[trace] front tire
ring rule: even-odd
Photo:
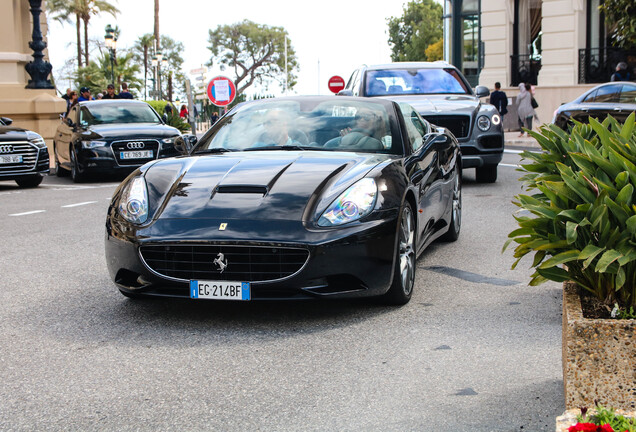
[[[441,241],[452,242],[458,240],[461,227],[462,203],[462,198],[461,194],[462,190],[461,171],[457,171],[453,186],[452,199],[451,219],[448,231],[441,237]]]
[[[69,150],[71,169],[71,178],[75,184],[81,182],[85,179],[85,175],[80,170],[76,157],[74,150],[72,148]]]
[[[410,204],[406,201],[401,213],[398,235],[398,240],[395,255],[395,263],[393,281],[391,286],[384,296],[385,303],[395,305],[404,305],[410,301],[412,294],[414,285],[416,266],[416,251],[415,240],[416,236],[414,215]]]
[[[497,165],[484,165],[486,166],[476,168],[476,178],[477,182],[482,183],[492,183],[496,182],[497,178]]]
[[[43,180],[43,176],[39,175],[35,175],[33,176],[26,177],[20,178],[15,180],[19,187],[22,188],[33,188],[38,186]]]

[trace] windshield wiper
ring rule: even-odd
[[[319,147],[306,146],[294,145],[284,145],[280,146],[274,145],[265,146],[253,147],[244,149],[244,151],[251,151],[272,150],[319,150]]]
[[[193,154],[215,154],[228,152],[232,152],[236,151],[235,149],[231,149],[225,148],[219,147],[221,148],[212,148],[198,151]]]

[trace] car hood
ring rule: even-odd
[[[255,220],[306,220],[305,210],[310,202],[321,212],[349,186],[367,174],[371,169],[384,161],[391,159],[390,155],[315,151],[257,151],[173,158],[159,161],[146,170],[145,176],[149,191],[150,211],[159,215],[154,219],[189,218],[199,218]]]
[[[407,95],[403,96],[391,96],[386,98],[399,102],[403,102],[411,105],[422,115],[457,114],[470,114],[478,110],[481,105],[481,101],[477,97],[469,95]]]
[[[84,136],[89,136],[90,138],[121,139],[150,138],[159,138],[172,137],[180,134],[178,130],[174,127],[162,124],[142,123],[134,124],[120,124],[98,125],[92,125],[81,133]]]
[[[0,126],[0,141],[11,141],[18,140],[23,141],[27,139],[26,130],[17,127],[7,126]]]

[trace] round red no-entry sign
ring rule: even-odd
[[[236,89],[234,83],[228,78],[224,76],[218,76],[211,79],[207,88],[207,94],[212,104],[221,107],[229,105],[236,97]]]
[[[333,92],[333,93],[337,93],[345,87],[345,83],[343,78],[339,76],[332,76],[329,80],[328,82],[329,90]]]

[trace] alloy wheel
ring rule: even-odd
[[[399,260],[401,283],[404,294],[408,296],[413,288],[415,272],[415,247],[414,245],[415,233],[412,210],[409,206],[405,206],[402,216],[400,224],[399,251]]]

